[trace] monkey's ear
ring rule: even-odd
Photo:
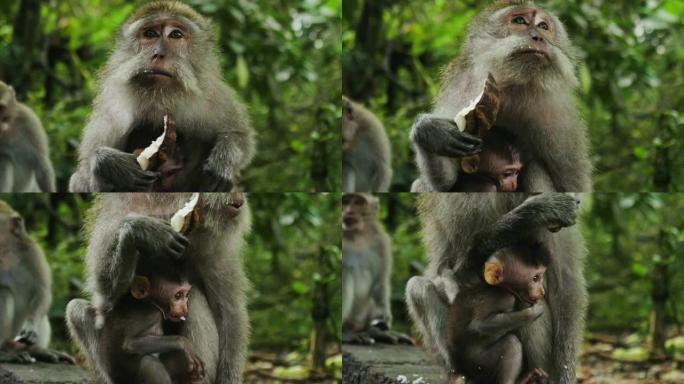
[[[133,280],[131,284],[130,291],[133,297],[137,299],[141,299],[146,298],[149,294],[151,284],[148,278],[143,276],[136,275]]]
[[[494,256],[492,256],[485,262],[484,275],[485,280],[488,284],[493,285],[497,285],[503,282],[503,265],[499,259]]]
[[[473,155],[475,156],[470,156],[462,158],[461,161],[461,168],[462,168],[464,172],[471,174],[477,172],[479,168],[480,164],[480,157],[477,155]]]
[[[24,223],[23,219],[21,216],[17,215],[11,217],[11,231],[15,236],[19,236],[25,232]]]

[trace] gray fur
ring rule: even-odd
[[[462,268],[470,252],[489,254],[525,236],[541,241],[551,254],[551,262],[547,271],[545,305],[547,309],[535,323],[521,328],[519,334],[528,367],[541,368],[550,374],[552,382],[564,384],[575,383],[576,358],[581,339],[587,302],[587,295],[583,273],[583,262],[586,251],[581,235],[576,227],[565,228],[556,233],[548,232],[550,227],[566,227],[574,224],[577,213],[577,203],[573,197],[566,194],[544,194],[531,196],[517,193],[452,193],[448,194],[425,194],[420,196],[419,207],[430,264],[424,276],[411,278],[407,284],[406,295],[409,311],[427,347],[449,371],[446,342],[446,310],[458,291],[458,281],[454,280],[454,273]]]
[[[52,301],[51,290],[51,272],[45,256],[36,242],[30,238],[23,226],[23,219],[4,202],[0,200],[0,220],[8,222],[13,219],[19,227],[11,233],[2,234],[3,241],[0,248],[0,346],[18,336],[26,336],[31,338],[37,348],[46,349],[49,343],[51,334],[48,312]],[[0,351],[0,362],[11,361],[15,358],[12,351]]]
[[[474,19],[460,56],[446,69],[441,91],[436,98],[433,111],[428,116],[419,116],[412,128],[411,136],[416,150],[421,182],[414,183],[412,191],[417,192],[434,190],[445,191],[455,184],[458,176],[457,151],[466,143],[452,122],[453,118],[479,94],[489,73],[493,75],[501,93],[501,106],[495,123],[518,136],[520,153],[527,157],[518,185],[518,190],[525,192],[564,191],[575,192],[586,192],[592,189],[591,177],[592,169],[589,157],[586,123],[579,116],[574,99],[574,92],[578,84],[575,72],[577,52],[572,45],[562,24],[556,17],[550,15],[557,32],[555,38],[545,40],[548,44],[550,65],[543,67],[509,59],[511,53],[526,45],[529,37],[514,34],[508,35],[502,32],[505,21],[501,17],[512,7],[506,7],[500,10],[484,12]],[[441,127],[453,124],[450,137],[445,139],[446,132]],[[443,150],[450,147],[453,153]],[[534,6],[531,2],[524,7]]]
[[[249,284],[244,273],[239,252],[250,225],[249,213],[245,205],[237,217],[231,217],[226,209],[235,199],[237,194],[201,194],[202,214],[199,225],[187,235],[187,247],[183,249],[183,239],[170,232],[167,220],[190,199],[190,194],[131,194],[101,194],[90,212],[87,228],[88,248],[86,260],[89,293],[93,296],[92,305],[86,308],[88,321],[83,321],[83,310],[67,313],[72,334],[98,370],[100,346],[94,321],[100,314],[106,317],[116,301],[130,286],[138,259],[149,257],[178,257],[179,253],[191,258],[191,266],[196,275],[190,300],[190,315],[184,324],[182,334],[190,339],[194,350],[205,362],[208,383],[227,384],[241,383],[249,333],[245,292]],[[106,372],[99,371],[99,375],[106,376]]]
[[[47,136],[37,115],[29,108],[16,100],[13,89],[0,81],[0,192],[55,192],[55,177],[53,167],[49,157],[49,150]],[[1,130],[6,124],[7,130]],[[9,118],[8,122],[3,120]]]
[[[391,149],[389,140],[382,124],[373,113],[359,104],[345,98],[343,102],[351,111],[351,117],[347,113],[343,113],[343,130],[348,129],[348,124],[354,124],[354,134],[349,148],[343,149],[343,192],[388,192],[392,176],[391,159]]]
[[[178,15],[179,19],[187,23],[194,34],[187,50],[169,53],[166,60],[172,61],[171,70],[179,81],[166,87],[146,87],[136,83],[135,78],[149,63],[153,55],[152,48],[140,50],[135,34],[130,32],[130,27],[138,24],[139,20],[130,20],[121,27],[115,48],[100,76],[100,84],[93,111],[85,128],[79,151],[79,165],[70,182],[70,192],[104,191],[149,191],[150,185],[144,182],[150,175],[131,170],[133,164],[123,151],[128,137],[138,125],[152,122],[161,128],[164,115],[171,112],[175,120],[178,135],[185,137],[187,147],[192,149],[194,169],[183,170],[189,176],[179,178],[175,189],[179,191],[228,191],[241,171],[250,163],[254,153],[254,134],[246,111],[233,89],[223,81],[217,52],[215,48],[214,29],[206,19],[195,22]],[[146,18],[173,17],[165,10]],[[194,12],[185,5],[176,2],[173,7],[183,8],[183,12]],[[202,174],[202,182],[197,182],[197,174]]]

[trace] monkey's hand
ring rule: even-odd
[[[411,132],[411,140],[418,148],[434,155],[452,158],[460,158],[473,155],[479,153],[482,149],[482,140],[474,135],[459,131],[455,122],[450,119],[425,116],[420,116],[415,123]]]
[[[544,305],[543,301],[539,301],[530,307],[522,310],[520,311],[525,314],[527,318],[530,322],[534,321],[542,315],[544,311]]]
[[[174,230],[168,221],[163,220],[147,216],[133,214],[128,216],[124,221],[120,230],[120,242],[130,238],[138,251],[146,255],[150,255],[160,257],[169,256],[174,259],[178,259],[182,257],[189,242],[187,238],[182,234]]]
[[[18,342],[23,344],[27,346],[32,346],[36,344],[38,340],[38,336],[36,332],[34,330],[30,329],[22,329],[19,334],[14,340],[14,342]]]
[[[204,177],[203,176],[204,181],[202,186],[200,187],[200,191],[209,192],[230,192],[233,187],[233,183],[231,178],[221,174],[220,172],[217,172],[209,167],[210,166],[205,166],[203,171]]]
[[[104,147],[96,149],[95,156],[95,162],[93,168],[93,173],[96,179],[103,185],[102,189],[114,191],[128,192],[145,191],[149,191],[160,176],[158,172],[142,170],[136,159],[135,155],[127,153],[112,148]]]
[[[571,226],[575,224],[578,212],[579,202],[576,198],[570,195],[562,193],[547,193],[532,196],[526,200],[526,204],[529,203],[538,211],[537,216],[540,221],[540,224],[546,226],[551,232],[556,232],[562,228]]]
[[[184,355],[186,360],[186,364],[187,368],[188,378],[191,383],[201,383],[206,375],[204,362],[200,358],[194,351],[188,339],[184,339],[182,346]]]

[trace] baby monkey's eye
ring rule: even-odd
[[[534,282],[538,282],[540,279],[540,275],[535,275],[534,277],[533,275],[532,281]]]
[[[175,297],[176,300],[179,300],[183,298],[183,293],[181,292],[177,292],[174,297]]]

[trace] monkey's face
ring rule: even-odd
[[[478,172],[485,174],[488,178],[496,181],[497,192],[513,192],[517,191],[518,179],[519,173],[523,166],[516,153],[504,155],[490,150],[485,150],[480,155],[480,162]]]
[[[195,81],[195,75],[190,63],[190,46],[193,40],[193,29],[183,21],[161,16],[145,21],[136,29],[133,37],[135,41],[136,53],[134,58],[136,67],[132,70],[131,83],[143,88],[163,88],[171,86],[178,86],[185,87],[189,81]]]
[[[542,9],[530,7],[517,7],[513,6],[504,8],[494,13],[489,20],[490,25],[486,27],[491,34],[472,38],[480,45],[475,54],[479,56],[475,61],[485,64],[494,75],[497,81],[501,83],[526,83],[532,81],[543,81],[550,77],[560,77],[574,84],[576,81],[572,59],[575,55],[562,25],[558,19]]]
[[[188,282],[180,283],[162,278],[154,279],[151,295],[152,300],[159,304],[163,310],[166,319],[175,322],[184,321],[189,312],[188,307],[189,294],[192,287]]]
[[[372,210],[372,202],[363,195],[361,194],[350,193],[348,194],[344,194],[342,198],[343,211],[342,224],[343,231],[348,232],[362,232],[365,228],[365,223]]]
[[[546,270],[546,266],[530,266],[518,261],[517,263],[508,263],[504,269],[504,284],[522,301],[532,305],[543,299],[545,295],[545,291],[543,287],[544,274]]]

